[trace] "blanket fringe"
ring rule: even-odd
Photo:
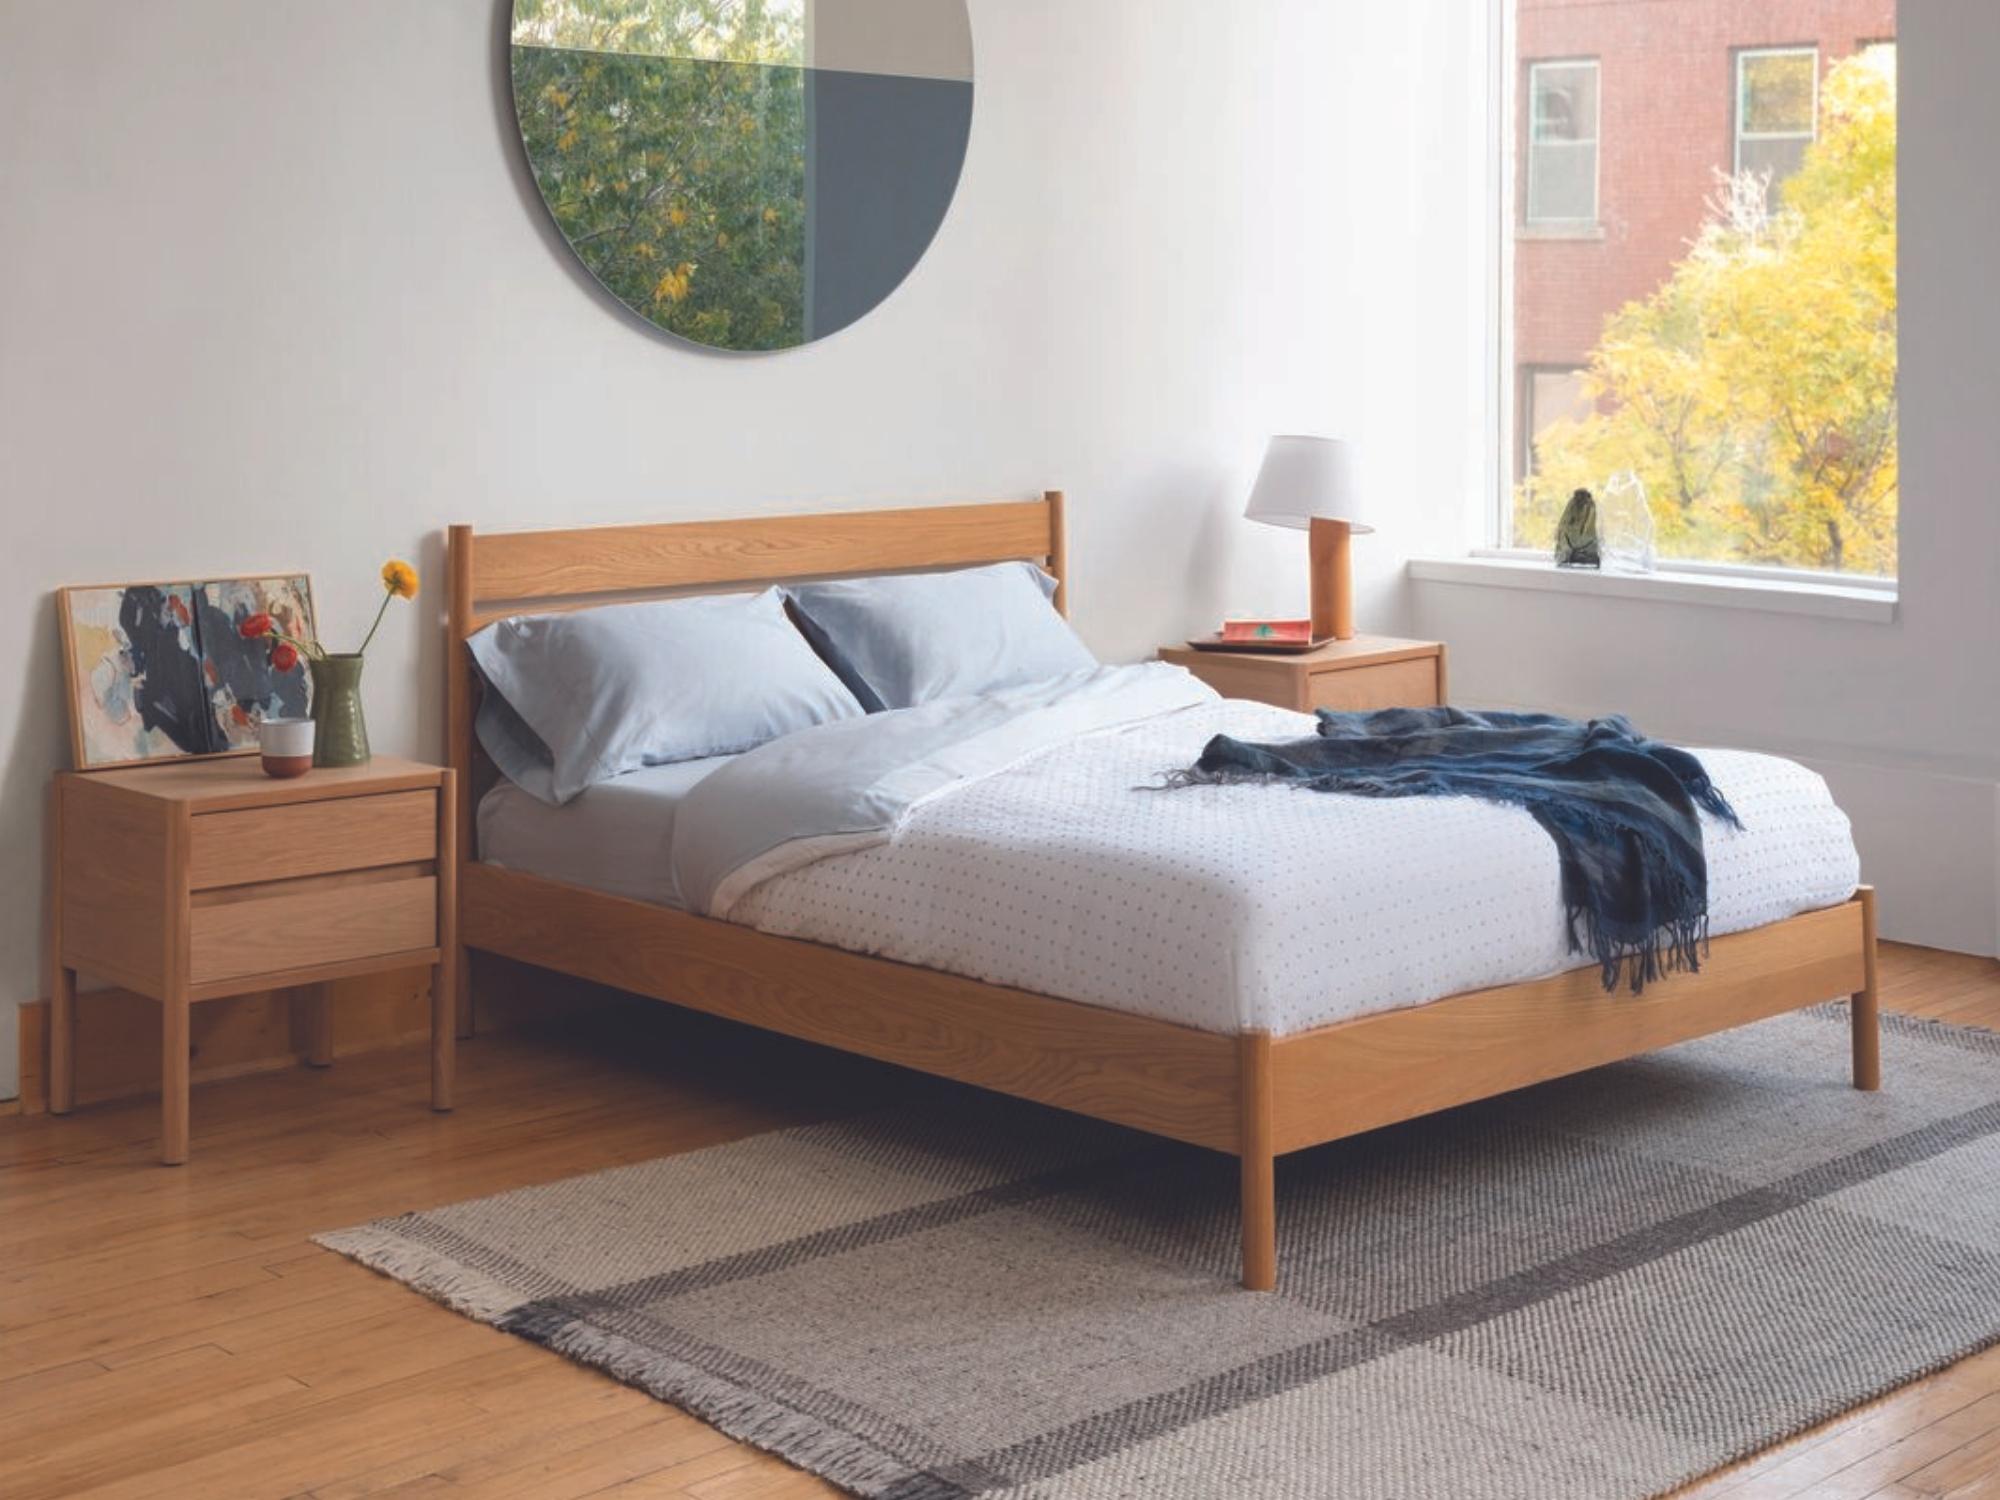
[[[1659,926],[1641,937],[1607,935],[1590,906],[1566,902],[1566,919],[1571,953],[1589,952],[1599,965],[1603,989],[1616,990],[1622,971],[1634,996],[1642,992],[1645,985],[1675,972],[1697,973],[1710,949],[1709,919],[1706,912]]]

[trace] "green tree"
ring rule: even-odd
[[[711,345],[748,349],[787,347],[803,341],[805,312],[805,72],[801,66],[803,41],[796,5],[747,0],[518,0],[511,63],[516,109],[535,180],[565,237],[594,275],[620,300],[661,327]]]
[[[1553,424],[1537,441],[1535,474],[1515,490],[1514,537],[1521,546],[1546,546],[1563,503],[1575,487],[1598,489],[1619,470],[1636,472],[1647,488],[1660,555],[1879,574],[1895,573],[1898,493],[1896,307],[1896,105],[1893,63],[1879,51],[1842,60],[1824,80],[1819,136],[1772,206],[1767,180],[1752,172],[1724,178],[1694,245],[1659,291],[1612,314],[1584,376],[1592,412]]]

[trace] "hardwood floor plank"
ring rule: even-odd
[[[512,1500],[827,1500],[831,1487],[607,1377],[460,1317],[307,1241],[319,1230],[705,1146],[841,1112],[855,1096],[885,1101],[926,1085],[893,1070],[643,1002],[578,1019],[566,1034],[527,1031],[473,1039],[462,1051],[457,1114],[439,1118],[428,1109],[428,1055],[422,1047],[197,1087],[192,1100],[200,1149],[185,1168],[157,1167],[157,1109],[144,1099],[0,1121],[0,1498],[357,1500],[363,1496]],[[1990,1350],[1689,1489],[1704,1500],[2000,1496],[2000,1350]],[[2000,963],[1890,945],[1882,967],[1884,1007],[2000,1029]]]
[[[1741,1490],[1736,1500],[1795,1500],[1796,1496],[1818,1500],[1863,1500],[1885,1485],[1906,1480],[1910,1475],[2000,1426],[2000,1392],[1982,1398],[1937,1419],[1904,1432],[1887,1434],[1884,1443],[1843,1467],[1827,1474],[1781,1476],[1777,1470]]]
[[[1918,1430],[1965,1408],[2000,1389],[2000,1363],[1991,1350],[1933,1378],[1913,1384],[1724,1474],[1694,1492],[1703,1500],[1746,1500],[1753,1494],[1795,1494],[1876,1452],[1898,1435]]]

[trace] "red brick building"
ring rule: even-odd
[[[1721,172],[1756,167],[1780,179],[1795,167],[1814,131],[1818,81],[1832,64],[1859,49],[1895,39],[1896,0],[1518,0],[1514,308],[1518,475],[1531,463],[1530,440],[1546,423],[1575,410],[1579,397],[1575,371],[1586,362],[1609,313],[1660,286],[1694,237]]]

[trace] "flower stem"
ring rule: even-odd
[[[265,638],[291,644],[304,655],[313,658],[323,659],[326,654],[323,647],[315,640],[303,640],[288,635],[273,628]]]
[[[384,597],[368,633],[364,638],[356,655],[364,655],[385,614],[390,599],[394,597],[392,593],[385,591]]]

